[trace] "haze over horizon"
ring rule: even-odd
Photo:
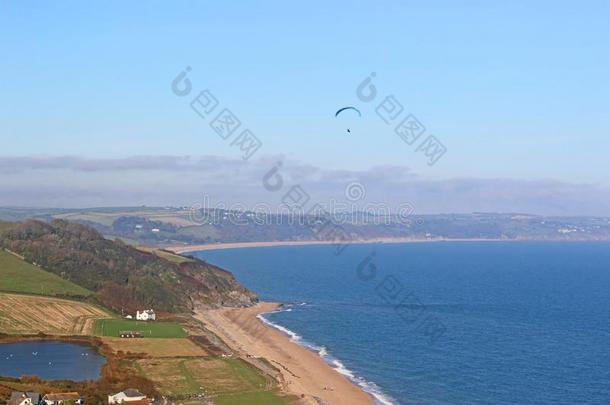
[[[54,208],[82,208],[112,206],[199,206],[203,204],[211,208],[224,208],[273,212],[281,205],[284,194],[268,190],[264,184],[264,177],[280,164],[278,172],[286,186],[300,185],[309,195],[312,201],[326,207],[334,203],[347,204],[356,210],[383,205],[395,212],[405,205],[412,206],[415,214],[494,212],[568,216],[610,216],[610,192],[606,188],[593,184],[578,184],[546,179],[528,181],[505,178],[492,179],[459,177],[444,179],[428,178],[401,166],[381,165],[365,170],[335,170],[323,168],[277,156],[251,161],[216,157],[160,156],[142,156],[122,159],[87,159],[72,157],[28,157],[0,158],[0,187],[7,191],[0,198],[0,206],[16,206]],[[364,190],[357,200],[350,199],[347,194],[350,186],[355,184]]]
[[[288,6],[280,2],[245,2],[229,7],[220,3],[128,4],[112,0],[104,5],[75,2],[53,3],[5,3],[0,6],[0,47],[8,57],[0,67],[3,96],[0,100],[1,139],[6,146],[0,154],[0,205],[79,207],[129,205],[190,205],[201,201],[204,195],[227,204],[277,204],[280,198],[261,187],[261,177],[279,160],[290,184],[301,183],[316,200],[342,199],[348,182],[359,182],[366,188],[367,200],[395,206],[408,201],[421,213],[490,211],[561,215],[610,215],[610,180],[605,162],[610,143],[610,54],[609,5],[602,1],[504,4],[435,2],[410,4],[389,1],[372,10],[361,2],[313,3]],[[229,108],[263,143],[256,155],[246,163],[237,149],[210,128],[210,119],[200,119],[189,103],[203,89],[209,89],[224,108]],[[406,114],[413,114],[446,148],[446,153],[432,166],[415,145],[407,145],[378,114],[378,105],[386,96],[394,96]],[[379,97],[372,103],[357,98],[357,86],[374,71]],[[177,97],[172,91],[172,82],[187,66],[194,91],[187,97]],[[346,105],[357,105],[364,117],[333,117],[335,110]]]

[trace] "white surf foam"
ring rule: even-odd
[[[331,355],[324,346],[319,346],[308,342],[295,332],[287,328],[277,324],[267,319],[264,315],[282,312],[290,312],[293,310],[288,306],[283,306],[276,310],[257,315],[257,318],[267,325],[276,329],[288,336],[291,341],[317,353],[321,358],[338,372],[356,384],[373,397],[377,405],[395,405],[395,400],[386,394],[385,395],[374,382],[365,380],[364,378],[355,375],[353,371],[349,370],[341,361]],[[303,306],[307,303],[301,303],[297,305]]]

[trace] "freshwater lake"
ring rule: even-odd
[[[19,377],[23,375],[35,375],[45,380],[71,380],[75,381],[94,380],[99,379],[101,368],[106,360],[91,346],[82,344],[53,341],[29,341],[13,343],[0,343],[0,376]]]

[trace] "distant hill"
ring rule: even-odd
[[[231,274],[217,267],[195,259],[182,261],[169,257],[139,250],[120,241],[112,241],[105,238],[97,231],[87,226],[59,220],[48,222],[31,220],[0,230],[0,246],[22,256],[27,263],[35,263],[62,279],[94,292],[98,302],[118,312],[152,307],[159,311],[176,312],[190,311],[196,307],[240,306],[251,305],[256,299],[255,295],[239,285]]]
[[[58,219],[90,226],[108,238],[119,238],[129,244],[155,247],[235,242],[308,241],[333,239],[333,232],[315,232],[315,225],[320,217],[309,215],[294,215],[218,209],[192,209],[188,207],[109,207],[78,209],[57,209],[0,207],[0,220],[19,221],[37,219],[47,222]],[[407,212],[399,215],[379,210],[365,211],[325,213],[323,217],[342,227],[341,231],[352,241],[391,239],[431,240],[438,239],[560,240],[610,240],[610,217],[554,217],[517,213],[481,213],[420,215],[415,212]]]

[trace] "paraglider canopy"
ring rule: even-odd
[[[362,116],[361,112],[356,108],[352,106],[348,106],[340,109],[335,113],[335,117],[336,117],[341,113],[346,110],[353,110],[357,112],[360,118]]]

